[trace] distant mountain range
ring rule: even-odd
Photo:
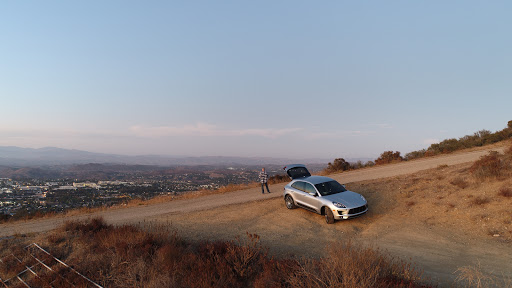
[[[65,165],[95,163],[108,164],[145,165],[168,166],[180,166],[185,165],[189,166],[202,165],[285,165],[290,163],[319,164],[326,164],[334,159],[309,158],[299,159],[260,157],[238,157],[216,156],[187,157],[150,155],[132,156],[111,154],[95,153],[86,151],[48,147],[35,149],[33,148],[24,148],[12,146],[0,146],[0,166],[30,167],[34,166]],[[344,159],[350,162],[355,162],[359,160],[364,162],[371,159]]]

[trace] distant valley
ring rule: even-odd
[[[309,158],[297,159],[262,157],[239,157],[217,156],[202,156],[198,157],[178,156],[154,155],[144,155],[134,156],[98,153],[71,149],[65,149],[53,147],[37,148],[24,148],[12,146],[0,146],[0,166],[18,167],[35,166],[63,165],[97,163],[106,164],[145,165],[166,166],[176,166],[185,165],[189,166],[202,165],[265,165],[273,164],[280,165],[297,162],[310,164],[311,163],[326,164],[334,159]],[[360,160],[364,161],[368,159],[347,159],[347,161],[355,161]]]

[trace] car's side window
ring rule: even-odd
[[[304,191],[307,193],[312,193],[316,194],[316,191],[314,187],[312,187],[314,186],[308,183],[305,183],[305,187]]]
[[[305,191],[305,187],[304,187],[306,183],[301,181],[298,181],[294,182],[291,186],[296,189],[301,191]]]

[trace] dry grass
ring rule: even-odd
[[[472,200],[470,202],[471,206],[477,206],[486,204],[490,202],[490,199],[488,197],[484,197],[479,196],[472,198]]]
[[[511,198],[512,196],[512,189],[509,187],[503,186],[505,187],[501,187],[498,193],[498,196],[501,196],[507,198]]]
[[[509,156],[510,158],[512,155],[512,145],[510,145],[505,151],[505,155]]]
[[[415,205],[417,203],[413,201],[408,201],[405,203],[407,207],[411,207]]]
[[[422,272],[417,270],[409,263],[398,260],[384,254],[377,249],[370,248],[354,245],[349,242],[345,244],[337,244],[328,248],[328,253],[329,257],[317,260],[311,259],[298,264],[298,269],[296,269],[289,279],[289,284],[293,287],[344,287],[348,288],[353,287],[431,287],[421,285]]]
[[[470,169],[471,173],[478,179],[486,179],[493,178],[495,179],[503,176],[508,175],[509,161],[505,161],[504,157],[501,157],[498,152],[492,151],[487,155],[481,157],[478,161],[474,162]]]
[[[277,260],[268,256],[266,248],[262,246],[258,235],[248,233],[231,241],[223,241],[191,243],[183,240],[166,225],[147,224],[141,228],[126,225],[117,227],[106,224],[100,217],[89,221],[67,222],[62,227],[39,239],[41,245],[56,257],[73,266],[76,270],[104,287],[297,287],[431,287],[421,285],[422,273],[409,263],[389,256],[375,249],[350,244],[352,243],[331,245],[325,258],[319,259],[294,259],[286,258]],[[0,267],[0,277],[6,279],[8,271],[17,271],[25,268],[4,261]],[[0,258],[4,258],[11,252],[18,254],[21,245],[14,245],[0,253]],[[67,287],[54,282],[52,287]],[[6,246],[7,240],[3,240],[2,245]]]
[[[492,239],[508,242],[512,240],[512,230],[510,226],[512,214],[509,208],[512,204],[512,179],[501,176],[482,179],[475,177],[471,172],[472,163],[458,165],[433,169],[419,172],[414,174],[354,183],[350,183],[350,190],[364,194],[372,205],[372,212],[378,215],[389,213],[389,207],[392,207],[410,221],[415,221],[426,223],[431,226],[441,226],[454,231],[475,237],[493,237],[488,233],[490,227],[498,232],[499,236]],[[505,155],[495,155],[503,165],[508,166],[512,160]],[[438,177],[441,169],[445,178]],[[485,217],[475,217],[475,215],[485,215]],[[433,212],[437,216],[431,218]],[[509,173],[507,170],[501,173]]]
[[[457,177],[450,181],[450,184],[454,185],[462,189],[468,188],[469,184],[464,178],[461,177]]]
[[[457,269],[456,273],[458,274],[457,279],[456,277],[457,282],[461,283],[464,287],[472,287],[479,288],[488,287],[492,284],[490,279],[492,278],[481,272],[480,264],[477,266],[465,266]]]
[[[512,288],[512,280],[505,277],[501,280],[496,277],[488,275],[482,272],[482,268],[480,262],[476,265],[470,265],[462,267],[456,270],[457,277],[456,279],[457,283],[463,287],[469,287],[482,288],[493,287]]]

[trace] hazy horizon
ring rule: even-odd
[[[32,148],[51,147],[121,155],[176,155],[295,158],[377,158],[384,150],[400,151],[403,155],[448,138],[457,138],[485,129],[493,132],[505,128],[511,118],[512,96],[512,59],[509,49],[512,39],[507,37],[512,3],[507,1],[351,2],[261,1],[256,2],[214,1],[177,2],[173,1],[91,1],[83,2],[47,1],[4,2],[0,11],[0,33],[3,43],[0,47],[0,95],[2,102],[0,129],[0,145]]]
[[[233,158],[248,158],[263,159],[267,158],[274,159],[286,159],[289,157],[281,157],[259,156],[254,156],[250,157],[246,156],[235,156],[213,155],[204,155],[200,156],[194,155],[189,155],[181,154],[183,155],[175,154],[133,154],[135,155],[125,154],[110,153],[94,152],[85,150],[75,149],[70,149],[59,147],[50,146],[42,147],[32,147],[10,146],[0,146],[0,149],[5,148],[10,148],[28,150],[33,150],[37,151],[44,150],[62,150],[69,151],[82,152],[96,154],[102,154],[114,156],[137,157],[157,157],[180,158],[194,158],[209,157],[216,158],[214,157]],[[330,161],[334,159],[317,157],[315,158],[305,156],[296,159],[309,159],[326,160]],[[361,157],[359,158],[348,158],[346,159],[359,160],[373,160],[373,158],[367,157]]]

